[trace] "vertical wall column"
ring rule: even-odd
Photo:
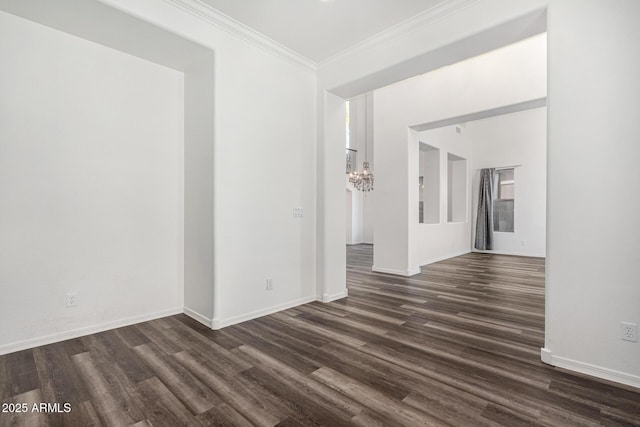
[[[214,163],[214,59],[212,53],[185,70],[185,154],[184,225],[184,310],[187,315],[211,327],[214,315]]]
[[[318,293],[317,297],[324,302],[329,302],[347,296],[346,279],[346,252],[345,177],[345,147],[346,143],[345,122],[345,100],[323,90],[319,95],[319,123],[323,123],[319,130],[318,141],[318,169],[319,173],[318,186],[318,247],[317,256],[318,266],[317,273]]]
[[[640,261],[637,238],[640,234],[640,193],[632,189],[640,180],[639,158],[640,110],[640,53],[630,41],[640,39],[640,27],[636,24],[640,13],[640,2],[633,0],[619,0],[613,3],[601,0],[553,0],[548,8],[549,77],[548,100],[547,260],[545,349],[542,354],[547,363],[640,387],[640,343],[621,340],[621,321],[640,323],[640,289],[637,272]]]
[[[409,249],[411,246],[409,228],[409,222],[411,217],[418,221],[417,198],[415,212],[409,212],[409,191],[416,191],[419,181],[410,182],[409,176],[418,176],[418,162],[409,161],[417,157],[419,148],[416,132],[405,127],[405,134],[392,127],[374,126],[374,136],[376,143],[376,162],[375,177],[376,207],[374,215],[374,271],[406,276],[410,276],[420,272],[419,266],[413,263]],[[385,114],[375,107],[374,112],[374,123],[386,123]]]

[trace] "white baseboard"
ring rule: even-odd
[[[267,315],[304,304],[312,302],[317,299],[314,295],[274,306],[244,314],[224,319],[213,319],[211,323],[212,329],[217,330],[222,328]]]
[[[615,382],[640,389],[640,376],[630,374],[590,364],[555,355],[549,349],[541,348],[541,358],[543,362],[554,366],[572,371]]]
[[[544,254],[530,253],[518,252],[514,252],[494,250],[489,250],[485,251],[476,249],[474,248],[471,252],[478,253],[494,254],[501,255],[518,256],[527,257],[544,258],[547,256]]]
[[[97,324],[71,330],[12,343],[6,344],[0,346],[0,355],[6,354],[31,348],[50,344],[62,341],[121,327],[156,319],[182,313],[184,308],[179,307],[177,308],[167,309],[156,312]]]
[[[416,267],[411,269],[405,270],[399,270],[383,268],[380,268],[375,266],[372,267],[372,271],[381,273],[397,275],[401,276],[408,277],[421,273],[421,267]]]
[[[336,300],[344,298],[348,296],[348,289],[345,288],[343,291],[337,293],[331,294],[323,294],[321,299],[320,297],[319,300],[324,303],[328,303]]]
[[[205,316],[196,311],[185,306],[183,309],[184,314],[210,328],[212,327],[212,319],[208,318]]]
[[[424,261],[419,265],[424,266],[434,263],[438,262],[452,258],[470,253],[469,249],[464,251],[462,251],[453,253],[438,257],[428,259],[428,260]]]

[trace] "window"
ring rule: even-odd
[[[499,232],[514,232],[514,212],[515,190],[514,168],[496,170],[495,177],[496,188],[495,197],[493,204],[493,209],[494,231]]]

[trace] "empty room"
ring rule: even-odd
[[[636,0],[47,0],[0,0],[0,425],[259,425],[640,426],[640,282],[637,275],[640,197],[634,186],[639,182],[640,56],[638,52],[640,5]]]

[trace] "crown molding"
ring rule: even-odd
[[[352,46],[324,60],[317,64],[318,68],[322,67],[381,45],[422,28],[430,25],[446,17],[459,12],[481,0],[447,0],[441,3],[391,27]]]
[[[213,25],[284,60],[301,67],[306,70],[315,72],[319,68],[368,50],[432,24],[448,16],[459,12],[481,0],[447,0],[375,35],[341,51],[319,63],[317,63],[246,25],[219,11],[201,0],[162,0],[165,2]]]
[[[164,1],[197,17],[223,30],[280,58],[303,68],[309,71],[317,71],[317,64],[313,61],[285,46],[271,39],[259,32],[226,15],[209,5],[199,0],[164,0]]]

